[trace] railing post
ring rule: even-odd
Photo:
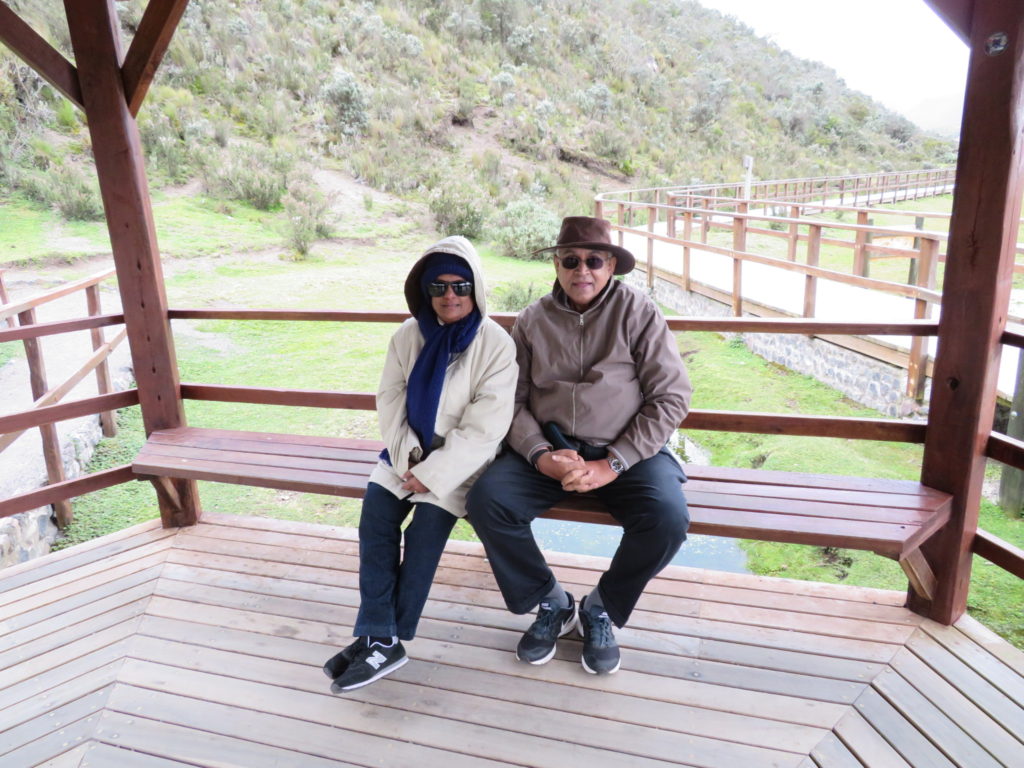
[[[98,394],[110,394],[113,390],[109,367],[109,358],[105,358],[96,366],[97,386]],[[89,316],[97,316],[101,314],[101,301],[99,285],[95,284],[85,288],[87,303],[87,312]],[[116,421],[113,411],[106,411],[99,414],[102,433],[107,437],[112,437],[117,434]],[[94,352],[105,344],[103,329],[99,328],[94,328],[89,330]]]
[[[684,212],[684,223],[683,238],[686,243],[683,248],[682,287],[687,292],[691,291],[690,261],[690,248],[689,243],[692,236],[693,213],[690,209]]]
[[[843,206],[845,202],[846,178],[844,177],[840,180],[839,197],[840,205]]]
[[[52,484],[64,481],[65,476],[58,435],[55,424],[50,423],[39,426],[42,442],[42,449],[47,472],[48,482]],[[48,388],[42,351],[38,339],[23,339],[29,371],[31,392],[35,401],[46,395]],[[63,530],[72,520],[72,509],[69,501],[64,500],[53,503],[58,525]],[[18,315],[20,325],[25,326],[36,324],[35,308],[23,312]]]
[[[746,251],[746,234],[747,224],[745,215],[748,211],[748,205],[746,201],[738,204],[737,216],[733,216],[733,277],[732,310],[734,317],[742,317],[742,270],[743,260],[734,253]]]
[[[906,395],[919,403],[923,402],[926,378],[928,346],[926,337],[916,336],[912,339],[909,357]],[[939,245],[938,240],[931,238],[922,238],[917,258],[918,264],[914,282],[917,286],[931,289],[935,287]],[[918,297],[915,301],[915,319],[926,319],[930,314],[930,301]]]
[[[677,227],[676,225],[678,198],[674,196],[669,196],[667,200],[668,206],[666,210],[666,217],[667,233],[668,237],[675,238]]]
[[[708,199],[705,195],[700,198],[700,206],[703,210],[701,214],[701,239],[702,243],[707,244],[708,240],[708,235],[710,227],[710,208]]]
[[[0,306],[9,303],[9,298],[4,280],[4,276],[5,268],[0,267]],[[6,324],[12,328],[16,326],[16,322],[13,316],[6,318]]]
[[[653,291],[654,285],[654,246],[655,242],[653,235],[656,222],[658,208],[654,205],[648,205],[647,210],[647,285],[649,291]]]
[[[858,229],[855,236],[853,273],[858,276],[867,277],[869,273],[869,255],[867,249],[867,245],[869,241],[868,232],[862,229]],[[857,211],[857,225],[860,227],[870,226],[871,220],[868,216],[868,211],[864,210]]]
[[[594,218],[600,219],[604,218],[603,211],[603,201],[599,198],[595,198],[594,205]]]
[[[794,221],[789,224],[787,250],[787,259],[792,262],[796,262],[799,236],[799,227],[798,222]],[[798,204],[790,207],[790,219],[800,219],[801,208]]]
[[[808,266],[818,266],[820,258],[820,248],[822,232],[822,226],[818,224],[809,224],[808,238],[807,261]],[[803,316],[812,319],[815,315],[817,277],[808,273],[805,277]]]
[[[617,231],[618,246],[623,247],[624,243],[624,233],[622,229],[625,219],[624,204],[620,201],[617,205],[617,223],[619,228]]]

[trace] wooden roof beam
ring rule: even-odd
[[[960,38],[965,43],[970,45],[971,37],[971,28],[973,12],[974,0],[924,0],[935,12]]]
[[[122,68],[124,88],[130,112],[134,117],[138,113],[161,61],[167,50],[174,33],[187,6],[189,0],[152,0],[147,6],[139,27],[131,43]]]
[[[77,69],[67,59],[40,36],[5,3],[0,1],[0,40],[29,65],[54,88],[79,107],[84,109]]]

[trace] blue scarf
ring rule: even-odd
[[[425,341],[408,380],[406,401],[407,419],[419,439],[425,457],[429,454],[435,433],[434,428],[446,371],[453,355],[463,352],[474,339],[482,319],[479,309],[475,306],[469,315],[461,320],[450,324],[440,324],[428,302],[422,307],[417,315],[418,324]]]

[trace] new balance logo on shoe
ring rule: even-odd
[[[375,670],[379,670],[382,664],[384,664],[389,659],[379,651],[374,651],[373,654],[366,659],[366,663],[373,667]]]
[[[331,691],[337,693],[352,690],[369,684],[397,670],[407,662],[408,658],[401,642],[396,639],[392,646],[385,646],[374,642],[371,647],[367,638],[363,637],[359,639],[363,644],[343,673],[332,682]]]

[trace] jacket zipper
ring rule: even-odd
[[[576,435],[575,423],[576,419],[576,389],[578,384],[582,379],[584,372],[583,337],[584,325],[584,315],[580,312],[578,321],[579,335],[578,341],[579,353],[579,374],[577,383],[573,385],[572,394],[572,418],[571,435]]]

